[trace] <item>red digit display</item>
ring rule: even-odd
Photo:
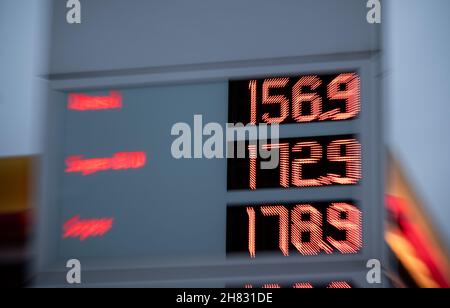
[[[347,202],[319,202],[254,206],[229,206],[227,220],[227,255],[238,254],[248,254],[250,258],[256,258],[260,255],[264,255],[270,252],[284,257],[299,256],[310,256],[322,254],[357,254],[363,246],[362,235],[362,213],[353,201]]]
[[[349,282],[343,281],[334,281],[329,283],[323,282],[293,282],[295,283],[289,282],[277,283],[255,284],[246,284],[243,288],[249,289],[256,288],[260,288],[264,289],[269,288],[285,288],[304,289],[323,288],[323,289],[327,288],[344,289],[349,289],[353,288]],[[231,285],[230,288],[234,288]]]
[[[264,144],[262,145],[262,149],[266,150],[270,150],[277,149],[279,150],[279,182],[280,186],[285,188],[289,187],[289,143],[282,143],[280,144]]]
[[[265,216],[273,216],[278,217],[279,221],[279,247],[285,257],[289,255],[289,211],[285,207],[281,206],[269,206],[267,207],[261,207],[261,213]],[[253,248],[254,247],[248,247]]]
[[[304,93],[303,90],[304,87],[308,87],[312,90],[316,90],[322,83],[321,79],[317,76],[306,76],[300,78],[293,88],[292,101],[292,116],[294,120],[300,123],[305,122],[311,122],[319,119],[322,109],[322,98],[316,93]],[[305,115],[304,107],[308,102],[310,105],[308,112]]]
[[[248,189],[253,190],[265,188],[296,188],[317,187],[333,185],[355,185],[359,183],[362,177],[361,146],[356,136],[341,136],[306,138],[282,139],[278,144],[262,143],[258,145],[252,144],[247,146],[248,151],[247,158],[228,159],[228,190],[235,190]],[[268,150],[279,149],[279,161],[278,168],[269,170],[261,168],[261,160],[258,154],[260,149]]]
[[[307,256],[314,256],[322,254],[358,254],[363,246],[362,213],[354,201],[340,201],[336,202],[300,202],[293,204],[280,203],[248,206],[229,206],[227,220],[227,255],[246,254],[252,259],[269,254],[277,254],[284,257]],[[228,163],[228,190],[253,190],[273,188],[283,189],[290,188],[317,188],[335,185],[358,185],[362,179],[362,150],[358,135],[337,135],[331,136],[306,137],[282,139],[273,144],[269,141],[247,141],[247,158],[229,158]],[[303,124],[330,121],[345,121],[356,119],[361,111],[361,83],[359,75],[355,72],[343,72],[334,74],[308,74],[299,76],[233,81],[229,81],[229,122],[249,124]],[[272,159],[267,157],[267,150],[278,150],[279,162],[275,169],[264,169],[262,163]],[[335,281],[323,286],[329,288],[347,288],[351,285],[344,281]],[[298,288],[311,288],[315,286],[308,282],[295,282],[289,287]],[[277,283],[262,284],[262,288],[278,288],[287,286]],[[260,154],[263,150],[266,155],[262,158]]]
[[[292,288],[297,289],[312,289],[313,287],[311,283],[295,283],[292,287]]]
[[[346,203],[334,203],[327,210],[328,223],[338,229],[346,232],[346,240],[336,240],[332,237],[328,237],[328,242],[338,249],[342,253],[356,253],[361,249],[362,245],[361,222],[361,214],[359,210],[352,206]]]
[[[340,140],[336,140],[330,143],[328,147],[327,155],[330,162],[342,162],[346,164],[346,169],[345,176],[331,174],[327,175],[332,182],[344,185],[353,184],[357,184],[361,177],[361,147],[358,141],[352,138],[353,139]],[[342,153],[344,149],[345,155],[342,155]]]
[[[255,209],[250,207],[248,209],[247,207],[247,212],[249,220],[248,227],[248,245],[249,253],[250,257],[255,258],[256,254],[256,216]]]
[[[256,181],[257,181],[256,177],[257,167],[257,163],[258,149],[256,145],[250,145],[248,146],[249,166],[249,188],[253,190],[257,189],[256,185]]]
[[[327,288],[332,289],[350,289],[353,287],[350,284],[344,281],[336,281],[338,282],[333,282],[329,284]]]
[[[361,94],[360,77],[355,71],[335,74],[325,75],[308,75],[289,77],[233,81],[229,82],[229,123],[255,124],[264,123],[271,124],[304,123],[328,121],[342,121],[357,118],[361,110]]]
[[[250,103],[251,107],[250,108],[251,112],[250,117],[250,124],[256,124],[258,120],[257,119],[257,81],[253,80],[249,82],[249,89],[251,94]]]
[[[323,220],[321,212],[310,205],[298,205],[293,209],[292,214],[291,239],[293,244],[300,254],[305,255],[317,255],[321,252],[332,253],[332,248],[323,241]],[[310,235],[306,241],[303,236],[305,233]],[[305,220],[304,215],[309,218]]]
[[[261,288],[268,289],[280,289],[281,287],[281,285],[279,284],[266,284]]]
[[[359,77],[353,73],[348,74],[341,74],[328,84],[328,97],[331,101],[336,100],[345,100],[345,111],[343,112],[338,109],[334,109],[323,114],[321,118],[323,120],[331,119],[337,121],[350,119],[356,117],[360,111],[360,84]],[[346,87],[342,87],[343,84]]]
[[[292,185],[296,187],[305,187],[322,186],[323,184],[320,180],[320,178],[310,179],[303,179],[302,173],[303,165],[310,164],[317,164],[322,158],[322,146],[317,142],[314,141],[310,142],[300,142],[295,144],[292,150],[293,153],[301,153],[304,148],[309,148],[310,152],[310,156],[307,158],[301,158],[293,159],[292,166]]]
[[[289,82],[289,78],[277,78],[275,79],[268,79],[263,82],[263,93],[262,104],[275,104],[279,106],[278,116],[274,116],[268,113],[264,113],[262,116],[262,121],[268,124],[272,124],[277,123],[277,124],[282,123],[286,120],[289,115],[289,100],[283,95],[272,95],[270,90],[275,89],[284,88],[287,84]],[[252,110],[252,114],[256,111]]]

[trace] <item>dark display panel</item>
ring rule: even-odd
[[[245,158],[238,158],[228,159],[228,190],[243,190],[248,189],[252,190],[264,188],[287,188],[294,187],[298,188],[327,186],[332,185],[354,185],[359,183],[361,179],[361,145],[356,136],[351,135],[343,136],[283,139],[276,143],[267,142],[256,145],[248,141],[245,144],[246,153]],[[279,151],[279,163],[276,169],[262,169],[261,164],[262,158],[258,154],[258,149],[274,149]],[[235,150],[240,146],[235,142]]]
[[[301,123],[350,120],[355,118],[359,115],[361,108],[360,95],[360,79],[357,73],[340,73],[327,75],[306,75],[295,77],[277,77],[262,79],[231,81],[229,85],[229,123],[257,124],[262,123],[270,124]]]
[[[338,201],[336,202],[302,202],[286,204],[279,203],[257,206],[230,206],[227,210],[227,255],[240,254],[246,254],[251,258],[256,258],[261,255],[263,256],[269,253],[285,257],[318,255],[323,254],[357,254],[363,246],[362,233],[362,213],[354,201]]]

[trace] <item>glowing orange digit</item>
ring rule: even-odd
[[[257,154],[257,146],[255,145],[250,145],[248,146],[249,154],[249,165],[250,163],[249,170],[249,186],[251,190],[255,190],[257,188],[256,185],[257,185],[256,180],[256,174]]]
[[[293,88],[292,95],[293,99],[292,104],[292,115],[293,119],[300,123],[309,122],[313,121],[318,119],[322,111],[322,99],[318,94],[314,93],[302,93],[302,87],[309,87],[313,90],[316,90],[322,83],[318,76],[304,76],[299,80]],[[303,115],[302,106],[304,102],[311,102],[311,111],[310,115]]]
[[[279,246],[281,251],[283,252],[284,256],[289,256],[289,211],[283,206],[270,206],[266,207],[262,207],[261,210],[264,216],[279,216]]]
[[[301,289],[313,289],[313,286],[309,283],[295,283],[293,286],[293,288],[298,289],[296,288]]]
[[[313,164],[318,162],[322,157],[322,147],[319,143],[315,142],[304,142],[302,143],[298,143],[293,147],[292,151],[293,153],[297,152],[301,152],[305,148],[311,148],[311,153],[310,158],[298,159],[294,159],[292,163],[292,185],[298,187],[310,187],[319,186],[323,185],[319,179],[302,179],[302,166],[305,164]]]
[[[292,213],[291,239],[292,243],[302,255],[318,255],[323,250],[328,254],[332,252],[332,248],[323,241],[322,222],[322,214],[316,209],[310,205],[297,205]],[[310,240],[307,242],[303,241],[302,234],[307,232],[310,236]],[[309,220],[304,220],[303,215],[309,215]]]
[[[339,175],[333,174],[328,174],[328,178],[333,182],[339,184],[346,185],[357,184],[361,178],[361,146],[356,139],[351,139],[347,140],[338,140],[331,142],[328,148],[328,152],[327,157],[330,162],[346,162],[346,175],[343,177]],[[341,155],[342,147],[345,147],[345,155]]]
[[[334,282],[330,283],[330,285],[326,288],[333,289],[349,289],[353,288],[346,282],[340,281],[336,282]]]
[[[256,256],[256,216],[255,211],[254,209],[249,207],[248,209],[247,207],[247,213],[249,217],[249,242],[248,240],[249,252],[251,258],[255,258]]]
[[[342,112],[338,109],[333,110],[325,113],[321,115],[321,120],[326,120],[330,119],[336,121],[350,119],[355,117],[359,114],[360,110],[360,80],[358,75],[354,73],[344,73],[346,74],[341,74],[332,81],[328,86],[328,98],[331,100],[346,100],[346,112]],[[340,88],[343,83],[346,87],[345,91]]]
[[[252,80],[249,84],[249,88],[251,95],[251,103],[250,120],[250,124],[254,124],[254,126],[257,122],[257,82],[256,80]]]
[[[289,78],[277,78],[273,79],[266,79],[263,84],[263,99],[262,104],[280,104],[280,117],[270,117],[269,113],[264,113],[262,117],[263,121],[269,124],[277,124],[281,123],[286,120],[289,115],[289,100],[283,95],[270,95],[270,89],[277,88],[282,88],[286,86],[289,81]]]
[[[272,144],[262,145],[263,149],[268,150],[275,149],[279,149],[279,157],[280,179],[280,185],[283,187],[288,188],[289,186],[289,143],[284,143],[280,144]]]
[[[329,224],[340,230],[346,231],[346,241],[337,241],[330,237],[327,238],[329,243],[342,253],[347,254],[356,253],[362,248],[362,235],[361,212],[354,206],[344,203],[333,203],[327,211],[327,220]],[[345,218],[342,218],[342,214],[345,214]]]
[[[279,289],[282,287],[278,284],[266,284],[261,288],[266,289]]]

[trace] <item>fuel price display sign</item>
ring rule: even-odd
[[[261,205],[234,205],[227,208],[227,254],[245,253],[251,258],[257,258],[258,252],[266,253],[274,252],[285,257],[298,256],[310,256],[322,254],[357,254],[363,246],[363,214],[354,201],[346,201],[310,202],[300,199],[295,203],[283,204],[283,197],[281,192],[279,202]],[[358,133],[354,131],[355,135],[311,136],[304,138],[281,139],[276,143],[246,142],[247,155],[245,159],[230,159],[228,163],[228,190],[289,189],[321,188],[331,185],[358,185],[362,179],[362,151]],[[267,124],[297,124],[299,133],[304,124],[313,122],[340,121],[351,121],[357,118],[361,111],[361,85],[360,76],[355,72],[327,75],[306,75],[294,77],[276,77],[254,80],[231,81],[229,87],[229,119],[255,125],[262,123]],[[261,170],[257,152],[258,147],[265,149],[276,149],[280,152],[278,168],[271,170]]]
[[[236,286],[251,288],[289,287],[296,288],[325,287],[357,287],[364,283],[353,272],[361,273],[361,265],[380,251],[381,231],[381,197],[379,169],[381,162],[378,157],[377,106],[373,104],[371,68],[362,61],[331,68],[318,64],[316,70],[294,67],[289,73],[280,68],[276,74],[267,74],[261,69],[236,75],[226,72],[211,80],[200,81],[184,77],[180,80],[134,85],[125,81],[114,86],[108,78],[92,87],[87,82],[64,82],[51,91],[50,144],[45,160],[46,170],[45,185],[47,227],[42,232],[47,240],[44,261],[60,267],[69,259],[87,260],[88,267],[94,270],[105,266],[112,273],[131,273],[133,265],[144,269],[147,285],[160,286],[161,281],[174,286],[182,285],[186,274],[195,286],[211,286],[211,280],[218,281],[217,287]],[[224,157],[196,158],[196,144],[207,145],[213,137],[211,122],[223,127],[241,124],[247,127],[279,126],[279,138],[253,139],[248,136],[233,142],[236,149],[240,141],[244,146],[244,157]],[[259,155],[260,150],[277,150],[278,162],[272,170],[261,167],[268,159]],[[173,148],[193,154],[191,158],[173,155]],[[93,283],[106,283],[102,277],[93,275]],[[320,264],[334,266],[329,274]],[[353,270],[339,274],[341,265]],[[240,277],[242,267],[249,273],[247,277]],[[186,140],[181,147],[174,142],[181,138]],[[110,274],[120,283],[122,275]]]

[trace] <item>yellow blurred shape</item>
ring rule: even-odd
[[[403,213],[414,226],[421,232],[421,236],[427,239],[427,245],[433,249],[428,253],[432,253],[436,264],[445,276],[447,281],[450,281],[450,259],[445,242],[441,238],[433,223],[427,213],[420,199],[416,193],[399,161],[398,161],[391,152],[388,159],[387,180],[387,195],[398,197],[404,200],[408,206]],[[435,282],[428,281],[428,270],[423,270],[416,255],[414,247],[407,243],[407,239],[396,232],[389,230],[386,235],[386,239],[396,254],[398,258],[405,262],[405,265],[418,284],[424,287],[433,287]]]
[[[36,157],[15,157],[13,158],[0,158],[0,214],[10,214],[28,210],[30,207],[33,170],[32,171]]]
[[[391,248],[416,282],[420,287],[425,288],[438,288],[439,286],[433,279],[431,274],[427,266],[423,263],[421,259],[416,257],[415,250],[410,244],[408,240],[404,238],[400,232],[396,232],[390,229],[386,234],[386,239]]]

